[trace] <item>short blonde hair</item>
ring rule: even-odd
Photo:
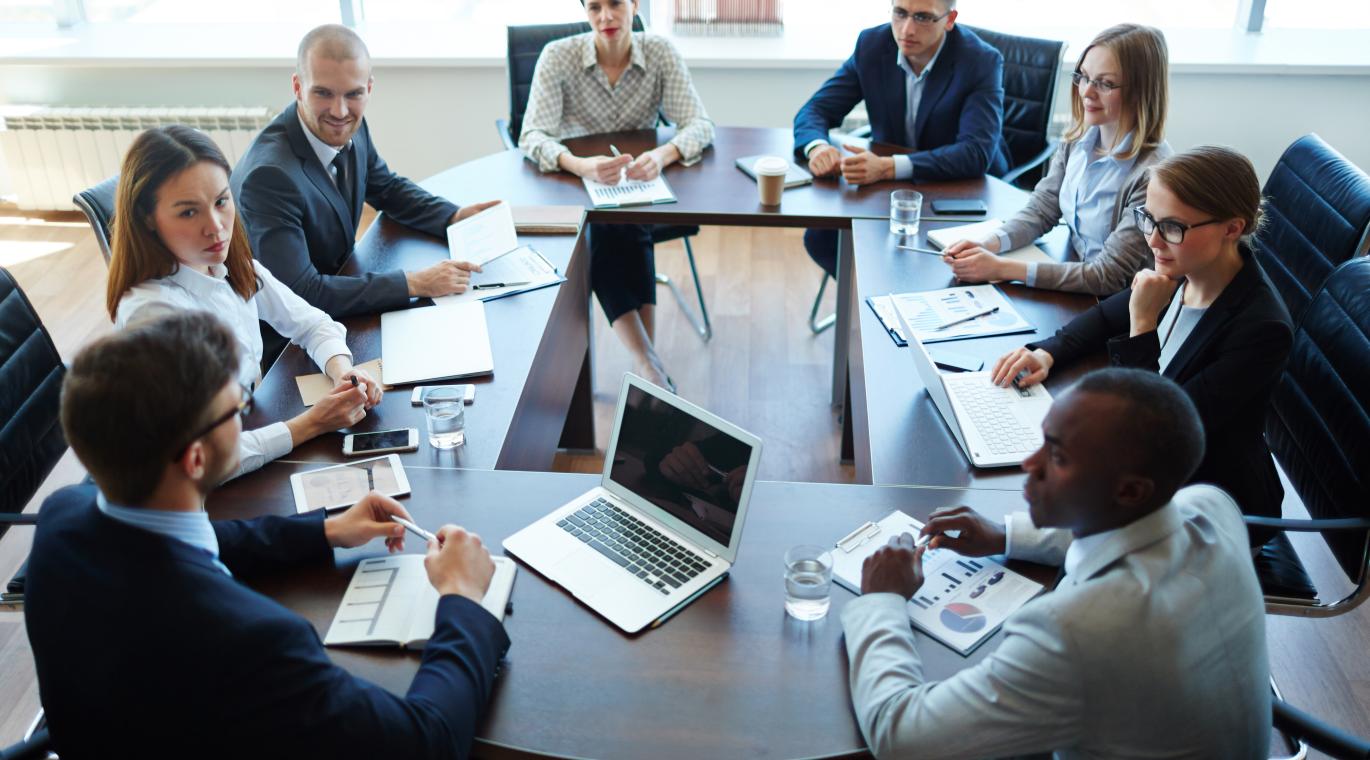
[[[1106,47],[1117,58],[1124,78],[1122,92],[1125,111],[1131,119],[1134,138],[1124,158],[1132,158],[1145,150],[1154,150],[1163,140],[1168,104],[1168,47],[1163,33],[1156,28],[1135,24],[1121,24],[1109,28],[1097,35],[1081,54],[1074,70],[1078,73],[1088,52],[1096,46]],[[1083,103],[1078,86],[1071,87],[1072,124],[1063,137],[1068,143],[1080,139],[1086,131]]]

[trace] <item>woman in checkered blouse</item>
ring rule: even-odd
[[[648,181],[673,162],[693,165],[713,139],[714,130],[679,52],[663,37],[631,30],[639,0],[583,0],[592,32],[549,43],[537,63],[519,142],[520,149],[545,172],[562,170],[605,183],[615,183],[622,177]],[[633,355],[638,373],[664,387],[676,390],[654,348],[655,274],[651,225],[590,225],[591,285],[616,334]],[[661,116],[678,126],[673,139],[637,156],[574,156],[560,140],[591,134],[654,128]]]

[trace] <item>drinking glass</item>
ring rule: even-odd
[[[823,618],[829,610],[833,561],[830,549],[812,545],[799,545],[787,551],[784,558],[786,595],[785,608],[787,614],[801,621],[811,621]]]
[[[921,193],[911,190],[897,190],[891,192],[890,207],[890,233],[905,238],[911,239],[918,234],[922,200]]]
[[[463,389],[450,387],[438,387],[427,390],[422,397],[430,445],[437,449],[452,449],[463,445],[465,440],[464,425],[464,396]]]

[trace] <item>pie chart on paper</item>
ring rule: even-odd
[[[943,625],[953,631],[960,633],[973,633],[983,629],[986,625],[986,618],[983,612],[973,605],[962,603],[950,603],[940,612],[940,619]]]

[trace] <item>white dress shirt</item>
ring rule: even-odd
[[[306,350],[321,369],[332,356],[343,355],[352,358],[345,341],[345,328],[308,303],[274,278],[266,268],[254,260],[253,265],[260,288],[246,302],[234,291],[227,279],[227,269],[222,265],[213,266],[209,275],[181,265],[171,275],[142,282],[125,293],[116,310],[115,329],[122,329],[132,324],[176,310],[197,309],[215,314],[227,325],[238,343],[240,359],[237,380],[244,385],[254,388],[260,378],[260,367],[263,351],[259,321],[265,321],[279,333]],[[262,428],[241,433],[239,447],[240,463],[234,477],[256,469],[292,450],[292,439],[287,426],[281,421]]]
[[[342,148],[336,148],[324,142],[315,135],[301,117],[299,120],[306,139],[319,160],[322,166],[336,187],[337,182],[336,169],[333,163],[339,153],[351,146],[351,140]]]
[[[569,150],[560,140],[615,131],[656,128],[660,113],[677,126],[675,136],[668,142],[677,148],[686,167],[699,161],[705,148],[713,141],[714,128],[693,85],[690,73],[678,51],[664,37],[642,32],[632,32],[629,66],[612,86],[596,58],[593,31],[547,44],[537,62],[518,147],[546,173],[559,170],[558,157]]]

